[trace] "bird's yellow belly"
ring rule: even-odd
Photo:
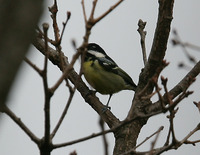
[[[107,70],[102,69],[100,65],[96,65],[97,62],[88,61],[83,64],[83,69],[85,78],[92,87],[97,91],[102,94],[112,94],[120,91],[127,88],[123,87],[125,86],[125,83],[123,79],[119,76],[118,75],[111,72],[105,71]]]

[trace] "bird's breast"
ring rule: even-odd
[[[97,60],[93,61],[87,61],[83,63],[83,71],[85,78],[90,85],[97,91],[102,94],[112,94],[120,91],[126,89],[125,86],[126,85],[124,79],[120,76],[112,72],[110,72],[106,71],[101,65],[100,66]]]

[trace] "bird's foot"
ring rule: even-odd
[[[102,113],[105,113],[106,111],[111,109],[111,107],[106,105],[104,105],[104,107],[102,109]]]

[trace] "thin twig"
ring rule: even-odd
[[[105,130],[105,131],[94,134],[92,134],[88,136],[82,138],[72,141],[60,144],[54,144],[53,147],[55,149],[67,146],[82,142],[88,140],[102,135],[105,134],[112,132],[114,131],[110,129],[109,130]]]
[[[108,142],[105,134],[102,135],[103,137],[104,151],[104,155],[108,155]],[[99,119],[99,124],[102,132],[106,131],[105,130],[105,125],[104,127],[105,123],[101,117]]]
[[[54,132],[52,132],[50,137],[51,137],[52,140],[58,130],[66,115],[68,110],[73,98],[75,91],[75,87],[72,91],[70,88],[70,95],[68,99],[67,103],[61,116],[58,122],[53,131]]]
[[[168,92],[168,96],[170,96],[171,100],[178,96],[178,95],[183,93],[192,83],[191,84],[191,80],[198,76],[200,72],[200,60],[188,73],[183,79]],[[152,104],[147,107],[146,106],[146,111],[149,112],[160,110],[163,108],[160,106],[160,102],[158,101],[153,104]],[[164,99],[166,100],[167,93],[166,95],[166,92],[163,96]],[[174,106],[175,105],[170,105],[170,106]],[[141,96],[143,92],[144,93],[143,91],[141,94]],[[165,103],[167,103],[166,101]],[[168,107],[169,109],[169,105]]]
[[[187,139],[191,136],[196,132],[199,130],[200,130],[200,124],[198,124],[195,128],[195,129],[190,132],[185,138],[182,139],[184,140],[173,142],[172,140],[172,143],[168,145],[164,145],[163,147],[155,149],[154,152],[155,155],[158,155],[164,152],[165,151],[167,151],[171,149],[177,149],[183,144],[186,142],[187,144]]]
[[[198,63],[197,62],[194,56],[191,55],[186,48],[186,46],[184,46],[188,44],[185,44],[184,44],[181,39],[177,31],[175,30],[173,30],[173,34],[175,35],[175,39],[172,40],[173,45],[180,45],[182,48],[184,53],[188,59],[188,60],[194,64]]]
[[[74,65],[76,61],[79,57],[81,53],[80,52],[76,52],[78,53],[75,53],[72,59],[72,60],[68,66],[64,69],[63,73],[59,79],[55,84],[56,85],[52,86],[53,87],[49,89],[53,92],[55,92],[55,91],[60,85],[67,76],[71,70],[72,70]]]
[[[61,51],[62,47],[61,46],[61,39],[59,31],[60,31],[58,27],[57,20],[57,13],[58,11],[57,0],[54,0],[54,3],[52,7],[49,7],[49,11],[51,12],[51,17],[53,21],[54,39],[55,38],[54,46],[55,46],[57,51],[59,54],[60,61],[62,68],[64,67],[63,58],[62,60],[63,54]],[[67,22],[69,19],[71,15],[72,14],[67,14],[67,17],[66,22],[67,24]],[[62,35],[63,35],[65,28],[65,26],[66,24],[62,24],[65,25],[63,26]]]
[[[190,43],[184,42],[186,43],[181,43],[184,44],[185,47],[188,47],[194,49],[198,51],[200,51],[200,46],[195,45]]]
[[[198,102],[194,102],[196,101],[193,102],[198,109],[200,113],[200,101]]]
[[[168,79],[163,77],[162,75],[161,77],[162,85],[163,85],[165,92],[165,94],[166,98],[165,98],[167,103],[170,105],[172,105],[172,100],[167,87],[167,83]]]
[[[94,14],[96,6],[98,0],[94,0],[93,3],[93,5],[90,16],[91,19],[94,19]]]
[[[172,109],[174,110],[170,110],[169,120],[170,124],[170,131],[172,134],[172,143],[177,143],[177,140],[175,135],[174,124],[174,119],[176,112],[177,114],[178,109],[178,107],[176,110]]]
[[[196,128],[192,130],[185,138],[181,140],[179,144],[181,146],[183,143],[187,143],[188,138],[190,138],[193,134],[199,130],[200,130],[200,123],[195,127]],[[200,142],[200,140],[199,140],[195,142],[194,140],[195,144],[197,142]]]
[[[151,135],[145,138],[145,140],[144,140],[133,149],[135,150],[147,141],[152,137],[157,134],[161,132],[164,128],[164,126],[161,126],[158,130]]]
[[[47,69],[48,57],[48,48],[47,50],[48,46],[47,35],[47,33],[49,26],[47,23],[44,23],[43,26],[44,34],[45,46],[46,56],[45,54],[44,66],[43,71],[45,75],[47,73]]]
[[[85,5],[84,0],[81,1],[83,13],[85,25],[87,22],[87,17],[85,9]]]
[[[40,36],[38,37],[44,38],[44,34],[42,30],[41,30],[37,25],[36,30],[40,33],[36,34]],[[49,38],[48,39],[48,35],[47,38],[48,42],[55,46],[55,41]]]
[[[156,80],[155,85],[156,91],[158,95],[159,101],[163,111],[165,111],[166,110],[163,97],[160,92],[161,89],[158,87],[158,84]]]
[[[110,7],[107,11],[97,18],[95,19],[95,23],[97,23],[98,22],[111,12],[125,0],[119,0],[117,3]]]
[[[43,77],[42,75],[44,88],[45,96],[45,102],[44,106],[45,120],[45,125],[44,138],[45,144],[49,144],[50,142],[50,99],[52,95],[49,90],[48,86],[47,75],[47,71],[48,55],[48,49],[47,34],[48,26],[49,28],[48,24],[43,24],[44,37],[45,45],[45,53],[46,53],[44,62]]]
[[[61,35],[59,40],[60,44],[61,44],[61,43],[65,29],[66,26],[71,16],[71,12],[68,11],[67,13],[67,17],[65,22],[63,22],[63,28],[61,32]]]
[[[22,121],[22,120],[13,113],[6,105],[2,104],[1,107],[0,111],[7,114],[23,131],[28,135],[30,139],[38,145],[39,145],[40,141],[41,140],[37,137],[35,135]]]
[[[147,32],[145,30],[144,32],[145,25],[146,27],[146,22],[144,22],[140,19],[138,22],[138,27],[137,31],[139,32],[141,40],[140,38],[140,40],[142,51],[143,57],[144,67],[146,65],[147,61],[146,51],[145,40]]]
[[[153,142],[152,141],[151,150],[149,151],[149,155],[153,155],[154,148],[160,134],[161,129],[160,132],[158,129],[159,132],[156,133],[156,136]]]
[[[169,144],[170,137],[171,133],[170,126],[169,126],[167,138],[165,143],[164,146],[168,146]]]
[[[191,142],[187,140],[187,139],[195,133],[200,130],[200,124],[199,124],[194,128],[196,129],[193,129],[185,138],[184,137],[182,141],[176,141],[176,143],[173,142],[170,144],[165,145],[162,147],[154,149],[152,151],[154,155],[159,155],[165,151],[167,151],[173,149],[177,149],[183,144],[191,144],[195,145],[193,144],[198,143],[200,142],[200,140],[194,141],[193,141],[194,143]],[[127,152],[123,154],[119,154],[122,155],[126,155],[131,153],[139,155],[145,155],[151,153],[148,151],[140,152],[136,152],[134,148],[133,150]]]
[[[191,144],[195,146],[196,143],[200,143],[200,140],[191,141],[187,140],[183,143],[186,144]]]
[[[42,76],[42,70],[34,64],[27,58],[25,56],[24,61],[28,64],[41,76]]]
[[[57,45],[59,42],[59,38],[60,38],[58,25],[57,22],[57,15],[58,9],[57,4],[57,0],[54,0],[54,3],[52,7],[49,7],[49,11],[51,12],[51,17],[53,21],[53,28],[54,32],[55,42]]]
[[[118,128],[122,128],[121,127],[130,123],[137,119],[142,118],[146,118],[145,114],[144,116],[138,116],[132,119],[128,120],[126,120],[122,122],[118,125],[110,129],[97,133],[95,133],[91,135],[85,137],[72,141],[60,144],[54,144],[53,147],[54,148],[56,149],[57,148],[63,147],[74,144],[78,143],[94,138],[102,135],[105,134],[116,131]],[[162,128],[162,127],[159,128],[161,132]],[[157,130],[156,133],[158,132]]]
[[[162,125],[158,130],[148,137],[147,137],[139,144],[132,149],[122,154],[119,155],[127,155],[132,153],[135,154],[133,153],[138,154],[140,154],[140,153],[137,153],[139,152],[136,153],[136,150],[136,149],[142,145],[151,138],[155,135],[158,135],[164,128]],[[141,154],[146,154],[145,153],[141,153]],[[146,152],[149,153],[149,152],[150,151]]]

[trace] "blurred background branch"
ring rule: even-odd
[[[19,0],[15,1],[9,0],[0,0],[0,22],[1,20],[0,29],[0,35],[1,33],[0,41],[0,73],[1,71],[0,78],[0,109],[1,105],[6,103],[7,97],[16,75],[21,63],[29,48],[32,38],[33,40],[34,32],[35,28],[39,20],[42,13],[42,0]]]

